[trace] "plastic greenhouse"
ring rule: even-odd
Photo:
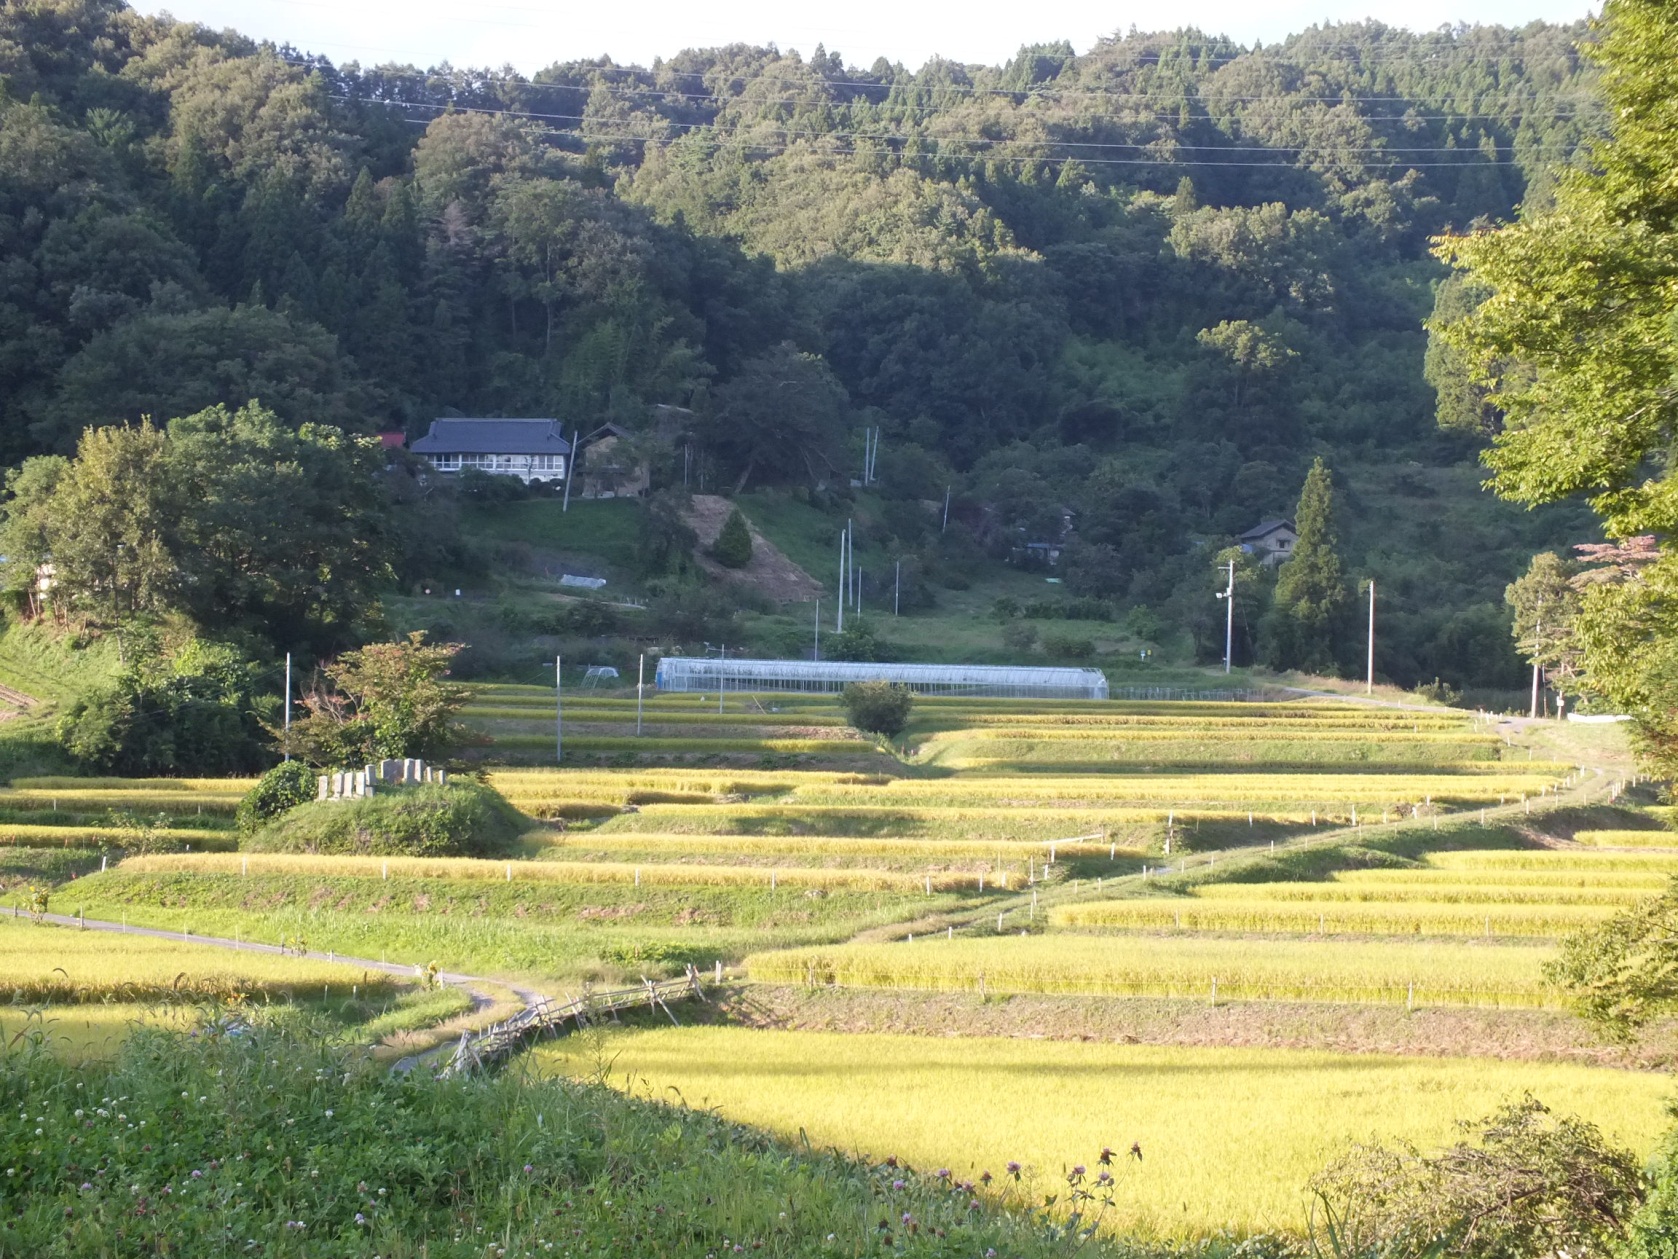
[[[836,692],[853,682],[880,680],[904,684],[920,694],[1062,699],[1108,699],[1108,684],[1101,670],[1089,668],[966,665],[669,657],[659,661],[654,682],[661,692],[741,691],[746,692]]]

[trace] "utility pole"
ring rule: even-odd
[[[844,608],[848,591],[848,579],[846,565],[849,530],[847,525],[847,529],[841,532],[837,610],[836,615],[836,632],[843,632]]]
[[[1374,670],[1376,581],[1371,577],[1369,584],[1369,596],[1366,694],[1373,694]]]
[[[941,529],[941,533],[947,530],[950,502],[951,487],[947,485]]]
[[[854,583],[854,609],[858,616],[860,616],[861,608],[861,597],[862,573],[860,569],[853,569]]]
[[[1224,662],[1226,675],[1230,673],[1232,665],[1234,572],[1235,562],[1232,558],[1228,563],[1228,584],[1225,592],[1218,593],[1216,597],[1226,602],[1226,649]]]
[[[292,653],[287,652],[285,658],[285,690],[284,713],[284,728],[287,749],[284,754],[284,760],[288,762],[291,758],[289,750],[289,732],[291,724],[292,680]]]
[[[1535,626],[1533,672],[1532,676],[1530,718],[1537,718],[1541,683],[1541,668],[1538,658],[1541,642],[1541,610],[1542,604],[1540,599],[1538,617]]]
[[[819,663],[820,610],[820,601],[818,596],[815,603],[814,642],[812,660]]]
[[[567,458],[562,509],[562,514],[568,511],[570,492],[576,459],[576,446],[581,432],[574,429],[571,447]]]
[[[645,653],[640,654],[638,672],[636,736],[642,735],[643,721],[644,679]]]
[[[894,584],[894,618],[899,615],[900,597],[901,559],[897,559],[895,567]]]
[[[556,655],[555,674],[556,696],[556,763],[563,763],[563,726],[562,703],[562,658]]]

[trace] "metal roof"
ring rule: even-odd
[[[905,663],[667,657],[659,662],[654,682],[660,690],[681,691],[735,690],[744,691],[831,691],[853,682],[881,680],[900,683],[925,693],[1106,699],[1109,690],[1105,676],[1100,669],[1039,666],[1002,666]]]
[[[1239,535],[1239,540],[1258,539],[1284,528],[1297,533],[1296,527],[1291,519],[1277,519],[1263,522]]]
[[[565,455],[570,453],[570,443],[563,437],[560,421],[550,418],[441,418],[433,420],[427,434],[412,443],[411,449],[418,454],[501,454]]]

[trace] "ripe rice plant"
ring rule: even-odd
[[[1592,850],[1525,849],[1521,850],[1466,850],[1435,853],[1428,856],[1428,865],[1434,869],[1456,871],[1614,872],[1657,872],[1678,874],[1678,854],[1653,851],[1641,853],[1621,853]]]
[[[186,793],[160,789],[91,790],[67,789],[37,789],[0,791],[0,809],[87,811],[132,810],[143,813],[170,812],[177,814],[196,811],[207,814],[233,814],[243,795],[237,792],[198,792]]]
[[[251,853],[247,854],[165,854],[127,858],[117,869],[130,873],[184,872],[224,874],[300,874],[323,877],[483,880],[536,883],[667,885],[749,885],[913,891],[920,888],[930,892],[976,887],[978,875],[958,872],[911,874],[879,870],[790,867],[727,866],[544,861],[503,862],[466,858],[392,858]]]
[[[1023,877],[1031,863],[1042,864],[1053,857],[1109,860],[1123,863],[1114,873],[1129,873],[1145,852],[1112,844],[1050,841],[979,841],[833,836],[627,833],[595,831],[552,835],[544,851],[557,857],[573,853],[661,861],[686,859],[706,864],[726,864],[753,857],[755,865],[781,858],[820,862],[824,868],[847,863],[889,863],[888,868],[923,870],[954,863],[973,872],[1009,871]],[[992,878],[991,886],[1008,887]]]
[[[1086,902],[1050,908],[1050,924],[1071,929],[1170,930],[1303,934],[1557,937],[1596,923],[1617,911],[1615,905],[1465,905],[1426,901],[1394,903],[1305,903],[1258,899],[1247,900],[1182,897]]]
[[[49,846],[97,848],[121,843],[131,836],[131,832],[120,827],[71,824],[47,825],[0,823],[0,846],[42,847]],[[159,827],[150,832],[155,838],[183,842],[200,851],[229,851],[237,848],[237,839],[235,835],[193,828]]]
[[[996,993],[1042,993],[1211,999],[1214,981],[1218,999],[1521,1007],[1560,1007],[1562,994],[1544,985],[1540,968],[1552,951],[1531,945],[1392,942],[1377,945],[1319,941],[1262,941],[1146,936],[1111,938],[1047,936],[946,939],[937,935],[910,943],[852,944],[754,954],[745,961],[754,982],[765,982]]]
[[[1597,830],[1576,832],[1573,838],[1575,842],[1601,848],[1645,848],[1678,850],[1678,831],[1664,830]]]
[[[1627,906],[1648,894],[1641,888],[1531,886],[1526,887],[1466,879],[1453,883],[1407,881],[1408,871],[1391,871],[1392,878],[1380,881],[1369,879],[1354,881],[1201,884],[1191,890],[1196,897],[1213,900],[1292,902],[1411,903],[1514,905],[1586,905]]]
[[[140,778],[59,776],[55,777],[20,777],[11,781],[11,787],[20,791],[93,791],[151,792],[158,791],[191,794],[233,794],[242,796],[256,784],[255,778]]]
[[[651,754],[724,753],[854,754],[875,752],[874,745],[861,739],[791,739],[769,738],[757,739],[588,736],[566,740],[567,751],[578,753],[628,753]],[[510,733],[494,735],[493,745],[506,748],[552,748],[554,740],[552,732],[538,734]]]
[[[157,938],[34,924],[26,920],[0,918],[0,991],[15,1004],[68,1004],[116,1001],[227,999],[259,996],[278,999],[294,993],[348,997],[354,988],[360,993],[393,991],[399,982],[385,972],[365,972],[357,967],[266,952],[240,951]]]
[[[1485,872],[1486,881],[1500,887],[1568,889],[1606,888],[1631,890],[1647,894],[1660,891],[1667,886],[1668,877],[1657,871],[1586,870],[1575,867],[1561,867],[1545,870],[1530,870],[1499,867]],[[1334,882],[1344,885],[1382,884],[1395,880],[1420,888],[1460,886],[1476,877],[1474,871],[1445,868],[1408,868],[1401,870],[1376,869],[1339,871],[1333,876]]]
[[[1000,1176],[1010,1159],[1022,1165],[1026,1194],[1065,1193],[1067,1164],[1107,1147],[1124,1152],[1135,1142],[1143,1158],[1117,1158],[1117,1208],[1105,1223],[1156,1239],[1194,1238],[1190,1253],[1217,1253],[1200,1240],[1221,1230],[1303,1232],[1308,1200],[1301,1188],[1332,1152],[1353,1140],[1405,1140],[1427,1150],[1459,1140],[1462,1116],[1487,1114],[1512,1093],[1532,1092],[1561,1114],[1579,1114],[1640,1154],[1652,1150],[1669,1120],[1661,1109],[1671,1086],[1663,1075],[1568,1064],[1463,1058],[1445,1059],[1271,1049],[1130,1045],[1043,1040],[768,1031],[753,1028],[669,1027],[612,1034],[601,1046],[575,1039],[550,1042],[534,1055],[546,1069],[588,1077],[601,1053],[613,1062],[612,1081],[654,1097],[681,1096],[817,1149],[827,1145],[951,1171],[973,1181],[984,1169]]]

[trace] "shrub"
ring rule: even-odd
[[[1615,1253],[1642,1198],[1638,1160],[1632,1153],[1608,1145],[1596,1127],[1576,1117],[1555,1117],[1531,1095],[1509,1102],[1475,1128],[1474,1138],[1428,1156],[1407,1147],[1356,1146],[1311,1182],[1321,1212],[1313,1221],[1313,1232],[1326,1232],[1333,1254],[1408,1257],[1448,1255],[1461,1259],[1496,1259],[1516,1255],[1604,1256]]]
[[[245,846],[253,851],[333,854],[494,857],[512,854],[520,835],[533,824],[496,792],[474,782],[387,789],[366,799],[310,802],[293,809],[253,835]]]
[[[733,569],[744,568],[752,558],[753,548],[749,530],[744,515],[736,506],[729,514],[712,548],[712,556],[723,566]]]
[[[1091,659],[1095,653],[1095,643],[1089,638],[1068,634],[1049,634],[1044,637],[1043,644],[1045,653],[1055,659],[1082,661]]]
[[[906,727],[914,698],[909,687],[880,680],[848,684],[840,695],[850,725],[860,731],[894,737]]]
[[[886,646],[865,621],[854,621],[842,632],[832,635],[827,641],[825,650],[828,658],[836,661],[874,662],[884,659],[887,653]]]
[[[287,761],[268,770],[240,802],[236,816],[239,828],[247,833],[255,831],[266,822],[314,799],[317,791],[316,773],[301,761]]]
[[[224,647],[193,643],[168,658],[149,659],[124,671],[110,686],[76,701],[55,731],[62,746],[80,765],[100,772],[134,776],[187,774],[216,775],[247,773],[263,767],[271,757],[256,715],[258,683],[255,669]]]
[[[1038,632],[1033,625],[1021,623],[1013,623],[1005,626],[1000,634],[1004,648],[1010,651],[1023,654],[1031,652],[1037,644]]]

